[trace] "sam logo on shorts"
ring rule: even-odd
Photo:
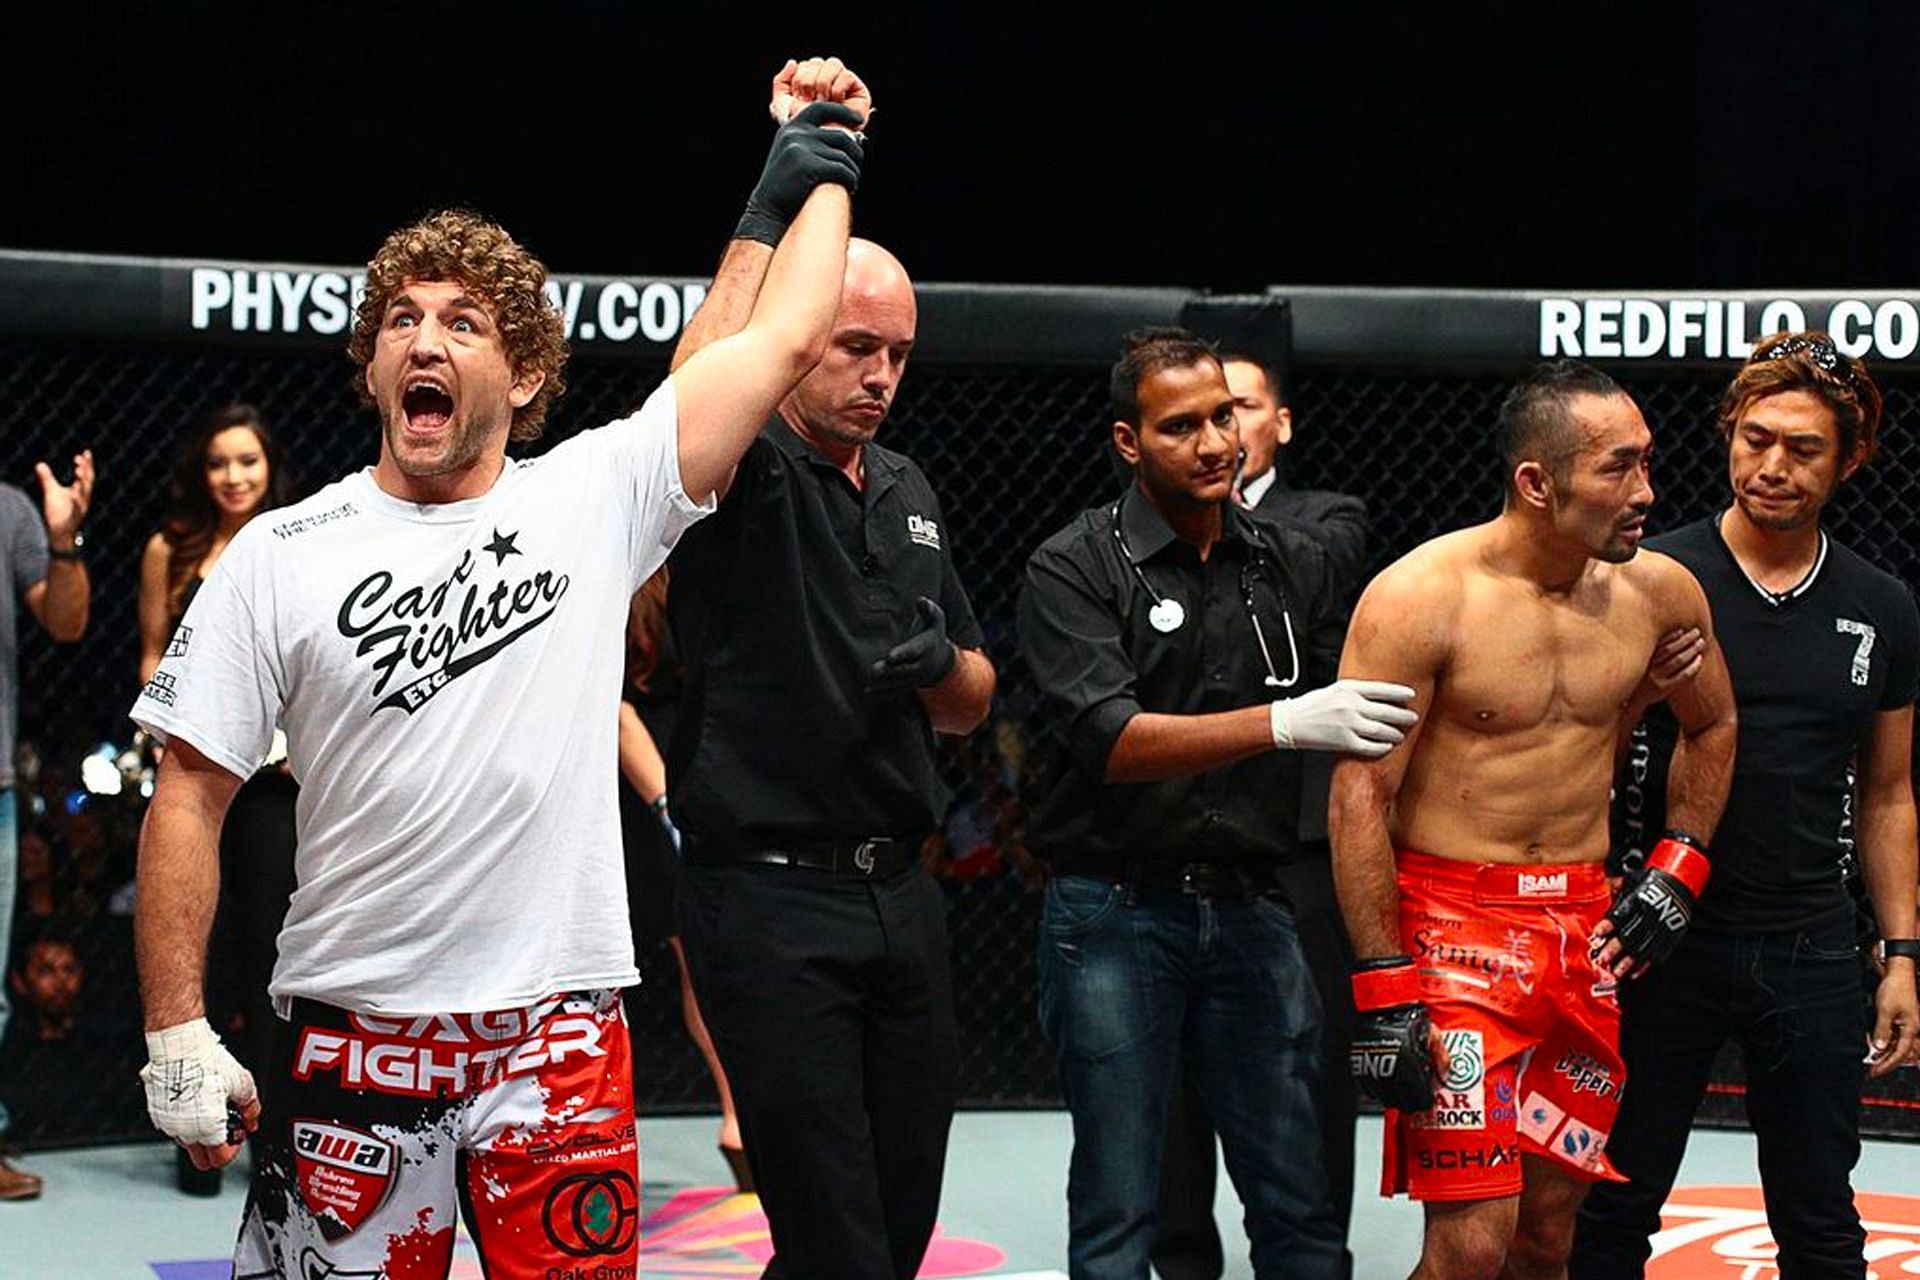
[[[633,1248],[639,1229],[639,1195],[633,1178],[622,1172],[578,1173],[559,1180],[548,1193],[543,1210],[543,1228],[550,1243],[561,1252],[576,1258],[622,1254]]]
[[[292,1124],[293,1147],[299,1195],[327,1241],[336,1241],[357,1229],[384,1203],[396,1180],[394,1145],[364,1131],[339,1124],[299,1119]]]

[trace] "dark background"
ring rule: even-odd
[[[384,230],[438,203],[469,203],[497,217],[560,271],[705,275],[765,154],[765,84],[786,54],[839,53],[869,79],[880,107],[858,226],[897,250],[920,280],[1162,284],[1233,290],[1279,283],[1642,288],[1902,286],[1920,280],[1920,11],[1896,4],[1340,6],[1098,6],[786,6],[775,16],[717,3],[671,7],[597,2],[510,6],[427,4],[58,6],[11,15],[0,124],[7,139],[0,247],[338,263],[365,262]]]

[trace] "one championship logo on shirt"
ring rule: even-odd
[[[393,572],[378,569],[349,590],[336,620],[341,635],[358,640],[356,655],[368,658],[377,676],[372,692],[379,700],[374,710],[392,707],[412,714],[463,674],[493,658],[552,616],[570,584],[569,576],[541,569],[521,578],[502,577],[489,586],[473,581],[477,568],[475,553],[468,549],[451,575],[439,583],[396,590]],[[496,568],[523,552],[513,545],[517,533],[502,534],[496,530],[492,541],[480,548],[495,555]]]

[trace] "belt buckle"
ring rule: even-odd
[[[872,875],[875,864],[875,852],[881,841],[870,839],[862,841],[853,848],[853,864],[862,875]]]

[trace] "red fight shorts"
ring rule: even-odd
[[[630,1041],[617,991],[553,996],[527,1008],[472,1014],[373,1016],[296,999],[282,1033],[274,1072],[262,1081],[265,1103],[249,1200],[236,1251],[235,1279],[442,1280],[451,1265],[457,1213],[463,1216],[490,1280],[544,1280],[573,1275],[629,1280],[637,1275],[640,1205]]]
[[[1404,851],[1397,858],[1402,943],[1417,968],[1421,993],[1448,1052],[1449,1068],[1436,1085],[1436,1105],[1426,1113],[1387,1112],[1382,1195],[1405,1191],[1417,1200],[1471,1200],[1513,1196],[1522,1190],[1522,1153],[1554,1159],[1580,1178],[1622,1180],[1604,1154],[1624,1080],[1614,977],[1593,962],[1589,938],[1611,901],[1603,864],[1519,865],[1469,862]]]

